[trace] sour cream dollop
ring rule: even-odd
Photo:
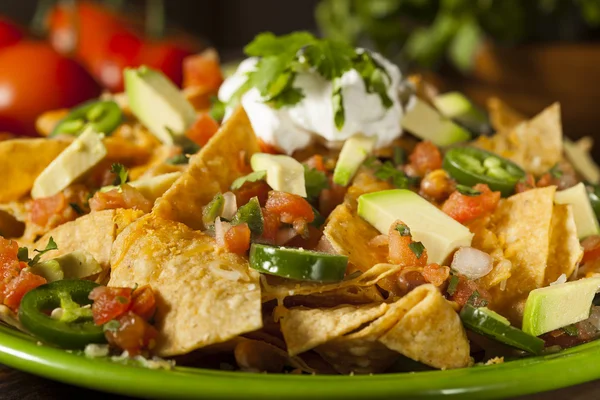
[[[341,88],[345,118],[345,123],[340,131],[335,125],[332,98],[332,83],[321,76],[313,69],[299,73],[294,81],[294,87],[300,89],[305,97],[297,104],[276,109],[266,104],[257,88],[252,88],[242,96],[241,101],[255,132],[264,142],[274,146],[289,154],[306,147],[315,140],[319,140],[331,147],[338,147],[347,139],[357,134],[377,138],[376,147],[385,147],[402,134],[401,123],[403,112],[399,97],[401,74],[399,68],[379,54],[372,52],[372,57],[386,70],[391,80],[386,82],[387,94],[392,101],[392,106],[386,109],[377,93],[367,93],[364,82],[358,71],[351,69],[341,76]],[[242,62],[235,73],[224,82],[219,91],[218,96],[220,101],[228,103],[232,96],[247,81],[247,74],[255,69],[258,58],[249,58]],[[226,117],[233,111],[227,108]]]

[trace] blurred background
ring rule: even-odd
[[[233,62],[243,57],[242,47],[259,32],[268,31],[280,34],[302,29],[378,50],[399,64],[406,73],[420,73],[443,91],[458,89],[483,106],[489,96],[496,95],[525,115],[533,115],[554,101],[561,102],[566,133],[575,139],[588,134],[597,138],[600,121],[600,0],[310,0],[294,1],[272,0],[106,0],[102,1],[0,0],[0,132],[32,134],[32,115],[42,109],[69,107],[104,90],[122,91],[121,70],[127,66],[146,64],[161,69],[179,85],[183,84],[182,64],[185,57],[214,45],[224,63]],[[44,46],[53,48],[75,65],[65,66],[66,61],[47,54],[39,42],[32,50],[30,40],[42,41]],[[61,64],[61,73],[48,76],[38,70],[48,70],[48,63]],[[600,158],[600,145],[594,154]],[[20,88],[10,92],[6,88]]]

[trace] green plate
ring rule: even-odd
[[[559,353],[494,365],[454,370],[363,376],[325,376],[258,374],[177,367],[173,370],[151,370],[139,367],[122,365],[101,359],[91,359],[55,348],[39,345],[30,337],[0,324],[0,363],[51,379],[70,384],[112,393],[149,398],[199,398],[276,399],[337,398],[341,399],[394,397],[433,398],[443,395],[450,398],[475,399],[507,397],[555,389],[600,378],[600,341],[585,344]]]

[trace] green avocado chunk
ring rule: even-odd
[[[572,187],[555,193],[555,203],[560,204],[571,204],[578,236],[579,240],[589,236],[597,234],[600,232],[600,227],[590,201],[588,193],[584,183],[582,182]]]
[[[456,121],[470,130],[482,134],[490,133],[491,129],[487,115],[478,107],[474,104],[463,94],[459,92],[449,92],[436,96],[433,100],[434,105],[443,115]]]
[[[347,139],[342,148],[337,162],[335,168],[332,181],[338,185],[347,186],[369,154],[372,152],[375,144],[376,138],[372,137],[366,137],[358,135]]]
[[[56,258],[38,263],[30,267],[30,272],[44,277],[50,282],[63,279],[82,279],[90,277],[99,273],[102,271],[102,267],[88,251],[77,250],[73,252],[68,253]]]
[[[594,296],[600,286],[600,277],[592,277],[536,289],[529,293],[525,306],[523,320],[523,331],[532,335],[537,336],[565,326],[573,324],[588,318]]]
[[[307,197],[304,173],[304,168],[302,164],[290,156],[284,155],[275,155],[264,153],[255,153],[251,158],[251,166],[254,171],[266,171],[266,182],[272,189],[298,195],[302,197]]]

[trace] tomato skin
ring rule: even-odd
[[[236,204],[241,205],[247,204],[250,199],[254,197],[258,198],[260,204],[263,206],[265,205],[267,201],[270,188],[266,182],[262,181],[254,182],[245,183],[241,188],[234,191],[236,198]]]
[[[264,220],[262,238],[270,244],[274,244],[277,238],[277,234],[281,224],[279,217],[279,215],[271,212],[265,208],[262,208],[263,220]]]
[[[25,271],[21,271],[18,277],[12,280],[6,287],[5,292],[4,304],[14,311],[17,310],[24,295],[28,292],[46,283],[47,283],[46,279],[38,275]]]
[[[204,146],[210,139],[219,129],[219,124],[212,118],[208,112],[203,112],[199,114],[197,119],[191,127],[190,127],[186,133],[186,136],[200,146]]]
[[[121,190],[116,189],[106,192],[97,191],[89,201],[89,206],[92,211],[99,211],[109,209],[115,209],[120,208],[141,210],[147,213],[151,211],[152,207],[152,203],[138,191],[138,190],[127,184],[123,184],[120,188]]]
[[[10,100],[0,102],[0,131],[5,131],[20,135],[36,135],[35,124],[36,118],[45,111],[64,108],[70,108],[86,100],[96,97],[100,94],[100,88],[86,70],[74,61],[60,55],[44,42],[23,41],[0,52],[0,91],[2,98]]]
[[[491,302],[491,295],[486,290],[479,287],[474,281],[470,280],[463,276],[459,275],[459,281],[453,294],[449,296],[450,300],[454,301],[461,307],[465,305],[474,292],[478,292],[480,298],[486,300],[488,304]]]
[[[220,62],[218,54],[215,50],[211,48],[204,51],[199,54],[186,57],[183,61],[183,87],[199,87],[204,89],[208,92],[216,93],[223,81],[223,76],[220,66]]]
[[[442,168],[442,156],[438,148],[431,141],[423,141],[418,143],[409,157],[411,171],[422,177],[429,172]]]
[[[8,20],[4,18],[0,17],[0,49],[10,46],[22,40],[24,36],[22,30],[15,24]]]
[[[450,274],[450,268],[446,266],[441,266],[438,264],[432,263],[434,264],[429,264],[424,267],[422,274],[425,280],[437,287],[439,287],[443,285],[445,281],[449,278]]]
[[[152,288],[148,284],[138,288],[134,292],[132,298],[131,311],[142,318],[147,321],[151,319],[154,315],[156,310],[156,300],[154,292]]]
[[[443,205],[441,210],[462,224],[482,216],[487,213],[494,211],[498,204],[501,194],[500,192],[492,192],[486,184],[478,184],[473,187],[482,193],[475,196],[464,195],[455,190]]]
[[[309,223],[314,221],[314,213],[310,204],[303,198],[297,195],[278,191],[270,191],[268,197],[265,208],[271,212],[280,215],[280,220],[285,223],[292,223],[298,219],[303,219]]]
[[[158,331],[141,317],[130,311],[117,319],[119,326],[115,331],[108,330],[104,333],[108,342],[112,345],[127,351],[130,356],[134,356],[139,355],[144,348],[152,348],[158,335]]]
[[[225,234],[225,246],[228,251],[237,254],[244,254],[250,249],[250,245],[251,232],[247,223],[243,223],[236,225],[232,226]]]
[[[64,195],[62,192],[53,196],[32,200],[29,217],[30,221],[41,227],[45,227],[52,216],[62,212],[68,205]]]
[[[132,296],[132,289],[128,288],[122,288],[101,286],[93,289],[88,298],[93,301],[92,308],[93,317],[95,325],[101,325],[118,318],[129,310],[131,306]]]
[[[425,248],[419,257],[413,252],[409,246],[413,241],[412,237],[410,234],[403,236],[400,233],[396,228],[399,225],[405,225],[402,221],[398,220],[393,223],[390,227],[388,235],[389,249],[389,253],[388,258],[391,263],[406,266],[426,266],[428,257],[426,248]]]

